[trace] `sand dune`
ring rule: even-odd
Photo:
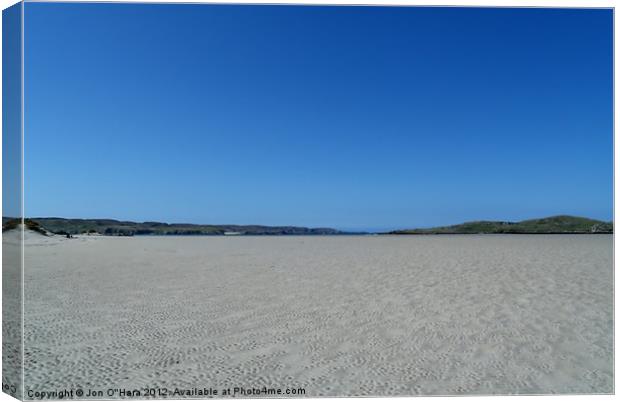
[[[480,394],[612,393],[612,235],[500,236],[362,237],[213,237],[55,238],[27,240],[25,286],[25,389],[40,391],[58,388],[159,387],[256,387],[305,388],[306,396]]]

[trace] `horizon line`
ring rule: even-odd
[[[333,229],[345,231],[371,231],[370,226],[363,226],[367,229],[356,229],[343,227],[337,229],[337,225],[321,225],[279,224],[245,223],[241,224],[235,223],[206,223],[178,222],[151,220],[133,220],[113,218],[72,218],[57,216],[33,216],[29,217],[25,216],[15,217],[2,215],[2,219],[20,219],[24,220],[29,219],[35,220],[40,219],[84,220],[107,220],[120,222],[141,223],[139,224],[152,223],[171,225],[219,226],[240,226],[283,227],[292,227],[314,229]],[[398,225],[404,229],[430,228],[451,226],[476,222],[508,222],[513,223],[526,221],[559,217],[567,217],[587,219],[608,223],[614,223],[614,216],[609,220],[592,218],[587,216],[564,214],[556,214],[539,217],[535,217],[517,220],[503,219],[486,219],[462,220],[457,223],[427,226],[412,225],[402,226]],[[389,225],[380,230],[400,230],[395,226]]]

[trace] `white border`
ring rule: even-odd
[[[303,1],[297,0],[273,0],[269,1],[259,0],[229,1],[231,0],[207,1],[157,0],[142,1],[136,0],[127,0],[128,3],[160,3],[225,4],[282,4],[305,5],[355,5],[398,6],[444,6],[487,7],[549,7],[572,8],[615,8],[616,1],[593,0],[589,1],[577,0],[560,0],[530,1],[506,0],[499,1],[481,0],[477,1],[459,0],[444,1],[430,0],[423,1],[413,0],[307,0]],[[562,395],[555,396],[463,396],[469,400],[476,401],[497,402],[507,398],[514,401],[534,401],[544,399],[575,401],[583,395]],[[614,117],[614,217],[616,216],[615,190],[618,188],[617,184],[619,168],[615,161],[615,156],[618,152],[620,145],[615,141],[616,121]],[[456,397],[399,397],[398,401],[448,401]],[[588,395],[588,400],[603,401],[609,401],[615,399],[615,395]],[[617,53],[618,33],[614,28],[614,78],[618,71],[618,65],[615,57]],[[24,50],[22,41],[22,131],[24,127],[24,101],[23,97],[24,83],[23,64]],[[307,401],[336,401],[342,398],[302,398]],[[0,0],[2,10],[18,2],[11,0]],[[12,397],[0,392],[0,402],[15,401]],[[614,79],[614,116],[618,113],[618,105],[616,101],[615,84]],[[614,323],[618,321],[619,316],[618,309],[614,308]],[[24,170],[23,149],[24,139],[22,135],[22,179]],[[65,2],[113,2],[111,1],[86,1],[66,0]],[[618,276],[614,274],[614,289],[618,289]],[[383,402],[394,399],[382,397],[372,399]],[[614,374],[618,373],[618,362],[615,358],[614,365]],[[618,247],[619,239],[614,235],[614,250]],[[618,376],[614,375],[615,387],[618,391]],[[24,33],[23,7],[22,9],[22,40]],[[22,211],[24,211],[24,197],[22,184]],[[357,401],[367,400],[367,398],[348,398]],[[27,2],[43,1],[45,0],[27,0]],[[0,52],[0,69],[2,64],[2,57]],[[2,22],[0,17],[0,40]],[[2,196],[2,189],[0,185],[0,200]],[[614,293],[614,307],[616,307],[616,299]],[[2,146],[0,141],[0,160]],[[2,167],[0,162],[0,181]],[[256,401],[266,399],[250,399]],[[22,289],[22,304],[24,294]],[[0,109],[2,104],[0,96]],[[2,247],[0,241],[0,252]],[[273,399],[279,401],[282,399]]]

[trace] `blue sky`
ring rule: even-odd
[[[558,214],[572,214],[608,220],[612,217],[613,134],[612,85],[612,10],[596,9],[419,8],[26,3],[25,18],[25,102],[26,214],[30,216],[97,217],[174,222],[325,226],[347,229],[382,229],[436,225],[483,219],[515,220]]]
[[[22,104],[21,85],[22,56],[21,51],[21,4],[19,3],[2,11],[2,34],[3,38],[2,51],[3,58],[2,87],[3,104],[2,111],[2,150],[3,158],[2,181],[3,194],[2,205],[4,217],[22,217],[22,205],[21,190],[22,178],[21,173],[22,169],[21,124],[22,120],[21,109]]]

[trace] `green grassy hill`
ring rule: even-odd
[[[172,224],[157,222],[136,222],[105,219],[31,218],[25,220],[26,227],[43,234],[48,232],[57,234],[68,235],[91,233],[96,234],[122,236],[145,235],[221,235],[233,233],[243,235],[322,235],[349,234],[330,228],[312,228],[289,226],[223,225]],[[613,233],[613,223],[579,217],[567,216],[554,216],[545,218],[528,220],[517,222],[495,221],[480,221],[468,222],[457,225],[429,228],[398,230],[383,234],[512,234],[572,234]],[[3,218],[3,231],[16,228],[20,221],[10,218]]]
[[[48,231],[57,234],[70,235],[90,233],[96,233],[106,235],[128,236],[139,235],[223,235],[229,232],[244,235],[311,235],[342,234],[338,231],[330,228],[312,228],[289,226],[232,225],[171,224],[158,222],[141,222],[121,221],[109,219],[76,219],[54,218],[32,218],[26,220],[26,226],[33,230]],[[18,221],[14,219],[3,218],[3,231],[17,227]]]
[[[518,222],[486,221],[480,221],[468,222],[457,225],[429,228],[400,230],[389,232],[389,234],[503,234],[564,234],[577,233],[581,234],[600,233],[613,233],[613,223],[586,218],[562,215],[563,216],[555,216],[539,219],[526,220]]]
[[[30,219],[25,219],[24,222],[26,228],[34,231],[44,235],[48,235],[48,232],[43,228],[36,222]],[[3,225],[2,230],[3,232],[17,228],[20,222],[20,220],[13,218],[3,218]]]

